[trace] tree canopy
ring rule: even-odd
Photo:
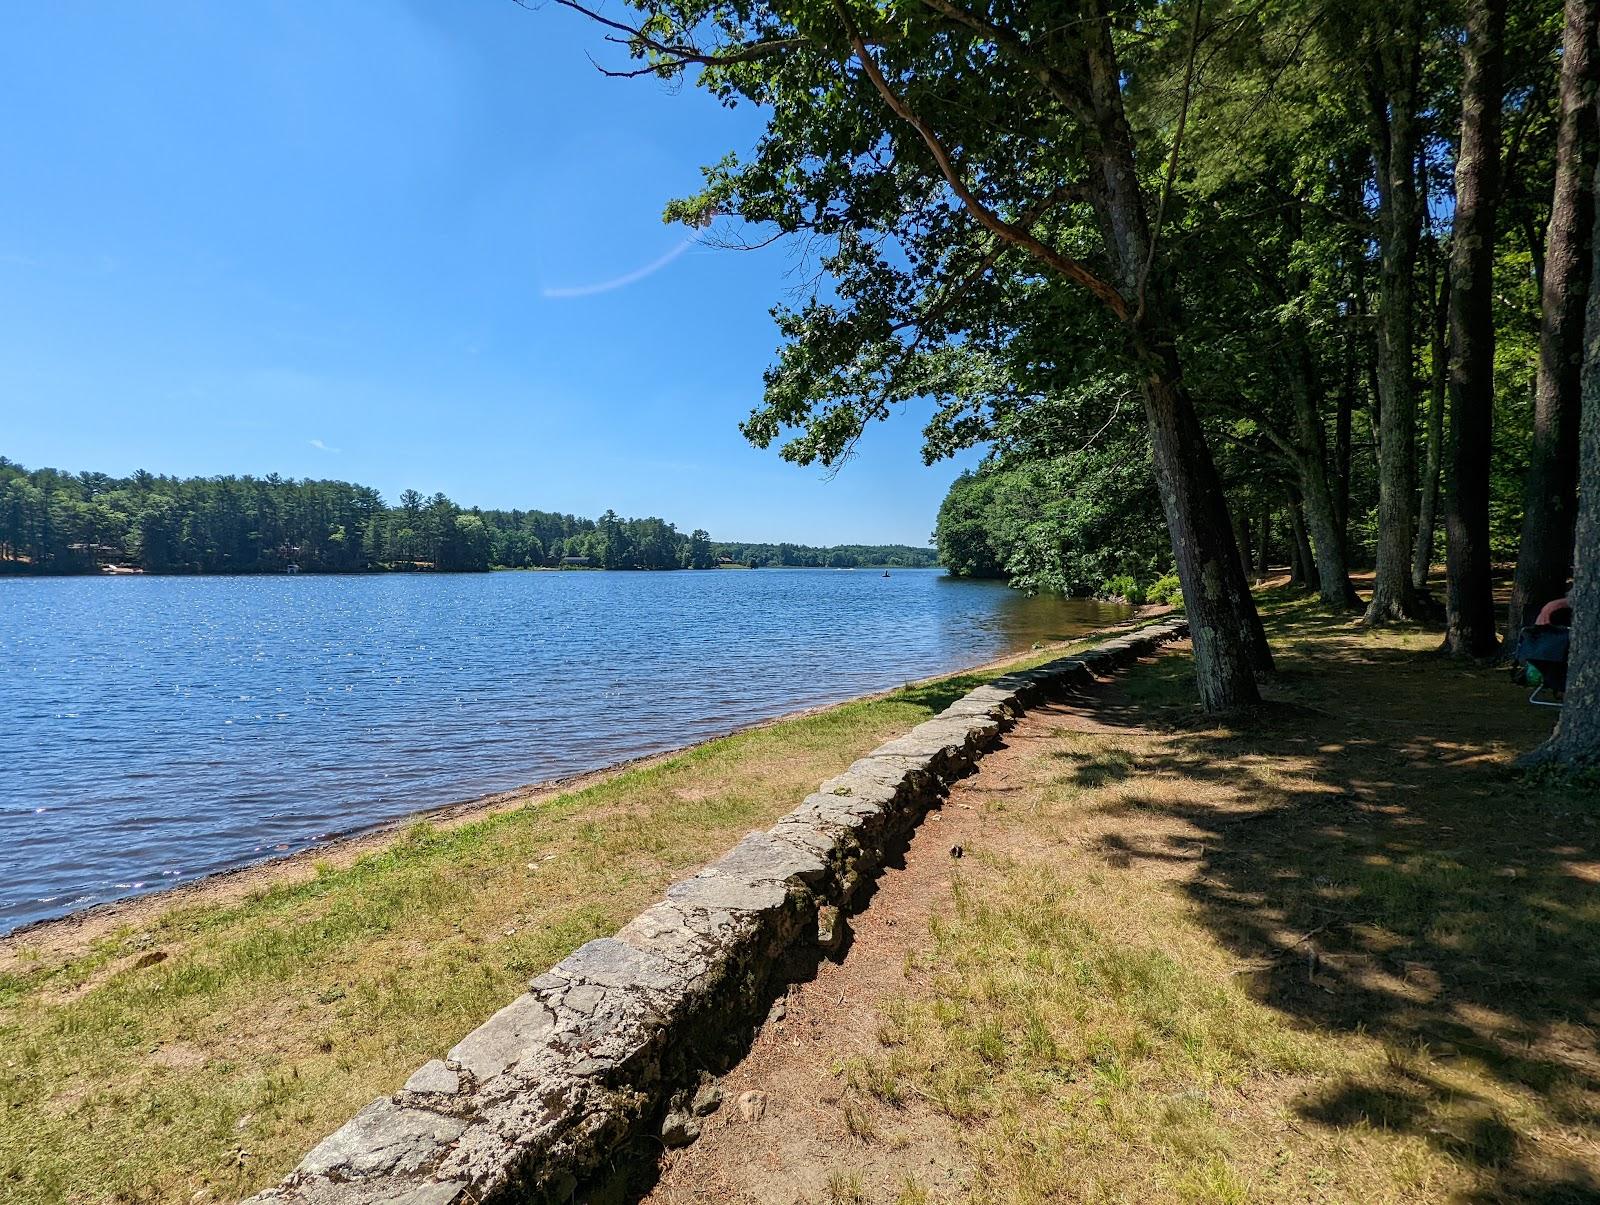
[[[1581,308],[1591,293],[1597,73],[1595,0],[1443,0],[973,0],[627,1],[624,20],[575,0],[558,1],[590,15],[631,59],[601,66],[613,74],[691,81],[731,105],[758,105],[766,122],[754,146],[704,167],[704,186],[665,211],[733,247],[791,239],[811,268],[796,300],[777,306],[778,347],[744,434],[798,463],[843,463],[877,420],[910,403],[928,407],[927,458],[988,444],[982,468],[956,482],[941,515],[939,542],[955,572],[1004,574],[1027,588],[1092,589],[1113,563],[1132,576],[1175,568],[1192,618],[1199,697],[1213,711],[1256,702],[1254,674],[1272,666],[1245,574],[1281,557],[1326,604],[1376,623],[1444,620],[1449,653],[1492,656],[1573,571],[1578,501]],[[1521,549],[1510,615],[1494,607],[1493,565]],[[1165,553],[1126,529],[1150,521],[1152,492],[1168,533]],[[1442,601],[1429,584],[1442,530],[1448,572]],[[1373,567],[1370,597],[1357,595],[1351,568]]]

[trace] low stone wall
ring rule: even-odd
[[[1176,618],[1149,625],[1078,654],[983,684],[933,718],[853,764],[766,831],[752,833],[716,862],[678,884],[614,936],[584,944],[447,1053],[417,1070],[398,1093],[374,1101],[313,1149],[281,1184],[250,1199],[256,1205],[497,1205],[504,1201],[568,1200],[579,1183],[598,1174],[623,1144],[648,1127],[668,1144],[693,1140],[697,1115],[718,1099],[701,1080],[708,1070],[726,1066],[779,987],[844,939],[844,914],[864,896],[885,856],[908,836],[951,779],[968,770],[1025,708],[1051,693],[1078,686],[1187,632],[1186,621]]]

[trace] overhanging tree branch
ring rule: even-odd
[[[979,223],[1005,241],[1020,247],[1051,268],[1087,289],[1121,321],[1130,321],[1131,312],[1127,301],[1116,288],[1079,261],[1044,243],[1021,226],[1006,221],[982,202],[965,184],[950,155],[935,131],[904,102],[889,84],[877,65],[842,0],[834,0],[834,5],[856,56],[869,80],[893,112],[915,129],[929,150],[951,190]]]
[[[605,75],[628,77],[656,73],[667,68],[680,68],[690,64],[711,67],[720,67],[753,61],[781,51],[798,48],[807,44],[807,39],[800,37],[774,39],[744,44],[733,48],[707,51],[688,43],[665,43],[645,33],[641,28],[608,18],[576,0],[556,0],[557,4],[579,13],[601,25],[626,35],[628,44],[640,46],[669,61],[630,71],[616,71],[597,66]],[[523,6],[527,6],[526,0],[515,0]]]
[[[988,250],[974,267],[957,281],[945,287],[934,301],[920,313],[895,324],[889,329],[895,333],[914,327],[918,328],[917,343],[921,341],[923,332],[937,318],[943,315],[968,287],[977,281],[994,265],[1005,250],[1015,245],[997,237]],[[1083,190],[1081,185],[1064,185],[1027,210],[1016,225],[1027,231],[1062,200],[1079,196]]]
[[[1143,318],[1146,306],[1146,286],[1156,253],[1165,213],[1174,185],[1190,104],[1199,38],[1203,0],[1194,0],[1194,5],[1179,115],[1163,188],[1158,204],[1145,259],[1139,274],[1136,292],[1137,300],[1136,323]]]
[[[1090,108],[1090,99],[1055,67],[1030,52],[1026,43],[1015,34],[946,0],[922,0],[926,6],[994,42],[1030,71],[1051,94],[1071,111],[1082,114]]]

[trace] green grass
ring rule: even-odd
[[[859,755],[933,714],[992,674],[959,675],[730,736],[539,803],[450,827],[420,821],[382,850],[230,903],[181,903],[85,945],[61,951],[25,937],[10,941],[0,981],[0,1198],[9,1203],[223,1200],[250,1193],[278,1179],[317,1140],[374,1096],[395,1090],[414,1067],[442,1052],[581,942],[612,932],[682,874],[720,854],[746,832],[767,825]],[[1057,648],[1018,660],[1021,667],[1061,655]],[[144,968],[135,963],[157,951],[165,958]]]

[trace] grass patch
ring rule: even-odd
[[[246,1195],[278,1179],[318,1139],[375,1096],[394,1091],[417,1065],[442,1052],[521,990],[523,984],[586,940],[608,934],[659,895],[668,883],[730,847],[746,831],[769,824],[852,760],[931,715],[992,674],[961,674],[717,740],[538,804],[449,828],[420,821],[390,845],[347,866],[318,865],[314,877],[266,889],[238,903],[179,905],[63,955],[16,940],[9,970],[0,974],[0,1198],[9,1203],[223,1200]],[[1020,667],[1061,655],[1057,648],[1020,659]]]
[[[991,815],[984,846],[968,845],[949,903],[907,969],[913,986],[882,1009],[876,1054],[845,1069],[851,1098],[881,1109],[917,1102],[960,1122],[977,1201],[1600,1201],[1600,798],[1583,784],[1532,783],[1509,772],[1510,759],[1549,729],[1500,673],[1432,657],[1437,634],[1414,629],[1367,632],[1301,601],[1270,596],[1265,613],[1281,666],[1259,715],[1223,725],[1196,713],[1188,659],[1172,656],[1128,674],[1096,731],[1062,728],[1009,770],[1004,792],[967,795]]]

